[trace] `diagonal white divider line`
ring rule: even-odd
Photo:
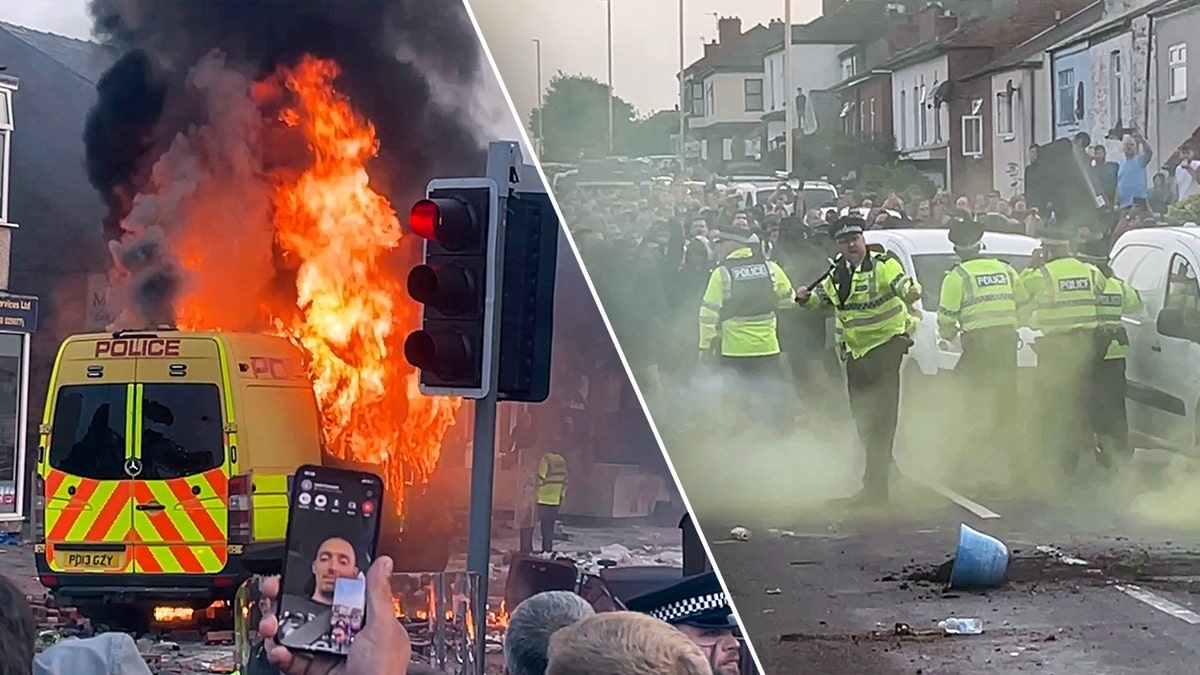
[[[633,374],[623,349],[616,337],[606,311],[599,299],[595,285],[566,223],[556,196],[536,154],[532,152],[533,145],[520,115],[502,77],[494,57],[468,0],[462,1],[485,55],[513,117],[517,122],[523,144],[522,155],[528,151],[533,160],[532,164],[542,181],[559,220],[561,229],[579,267],[630,383],[681,497],[694,525],[710,564],[722,587],[734,615],[744,632],[745,627],[720,568],[716,565],[709,539],[704,533],[679,478],[678,474],[647,405],[639,384]],[[762,662],[754,646],[753,637],[746,634],[745,642],[759,674],[764,673]]]
[[[917,481],[926,487],[933,490],[939,494],[982,519],[988,520],[995,519],[1000,519],[1001,515],[974,501],[940,484],[918,478]]]
[[[1200,624],[1200,615],[1190,610],[1151,592],[1134,585],[1115,585],[1116,589],[1135,599],[1169,615],[1193,625]]]

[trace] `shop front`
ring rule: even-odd
[[[24,520],[24,512],[26,477],[26,441],[29,428],[28,406],[30,346],[32,335],[36,331],[38,318],[38,298],[0,292],[0,532],[19,532]]]

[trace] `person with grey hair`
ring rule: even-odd
[[[511,614],[504,641],[505,671],[507,675],[544,675],[548,666],[548,651],[551,636],[558,630],[573,625],[595,614],[594,609],[580,595],[567,591],[546,591],[532,596],[521,602]]]

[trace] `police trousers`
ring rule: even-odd
[[[1077,469],[1079,458],[1086,453],[1094,453],[1096,448],[1088,412],[1089,392],[1092,386],[1095,357],[1094,330],[1078,330],[1073,332],[1043,335],[1037,339],[1033,347],[1038,359],[1037,374],[1037,387],[1038,443],[1046,458],[1058,461],[1062,470],[1069,473]]]
[[[732,415],[734,428],[739,428],[744,425],[758,427],[765,421],[772,428],[778,431],[786,430],[790,409],[785,405],[787,389],[781,354],[759,356],[722,356],[720,362],[722,370],[732,378],[726,385],[724,404],[727,419]]]
[[[1017,370],[1017,333],[1014,327],[995,327],[969,331],[962,334],[961,341],[963,352],[954,371],[966,413],[961,420],[961,441],[966,453],[963,457],[967,462],[972,455],[1010,456],[1016,441],[1013,432],[1016,425],[1016,406],[1018,399]]]
[[[900,394],[900,367],[904,355],[912,345],[911,339],[901,334],[858,358],[848,358],[846,364],[847,388],[851,410],[865,454],[865,468],[863,478],[864,495],[876,501],[884,501],[888,498],[890,473],[894,463],[893,450],[898,421]]]
[[[1103,437],[1101,443],[1106,452],[1110,450],[1119,457],[1126,458],[1132,455],[1133,450],[1129,438],[1126,402],[1126,358],[1105,359],[1101,358],[1094,363],[1090,411],[1091,430],[1095,435]]]

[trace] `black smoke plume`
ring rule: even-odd
[[[438,175],[471,175],[483,168],[483,147],[468,105],[446,101],[446,91],[468,92],[480,74],[481,50],[464,7],[458,2],[427,0],[308,0],[300,2],[261,0],[91,0],[95,36],[125,53],[98,83],[98,96],[85,130],[89,179],[109,208],[103,229],[119,267],[122,259],[137,258],[141,267],[129,271],[140,279],[125,301],[143,305],[145,322],[170,321],[169,304],[180,283],[175,265],[154,260],[153,253],[164,248],[158,234],[135,254],[112,248],[123,233],[122,224],[134,209],[136,195],[165,189],[152,174],[155,165],[186,134],[222,114],[218,91],[215,74],[193,72],[213,52],[223,55],[222,64],[236,64],[249,80],[258,79],[307,55],[336,60],[342,71],[336,85],[376,127],[381,153],[371,168],[373,186],[397,205],[418,198],[427,180]],[[161,214],[162,205],[141,209]],[[155,268],[171,278],[156,278]],[[201,76],[209,85],[192,81]]]

